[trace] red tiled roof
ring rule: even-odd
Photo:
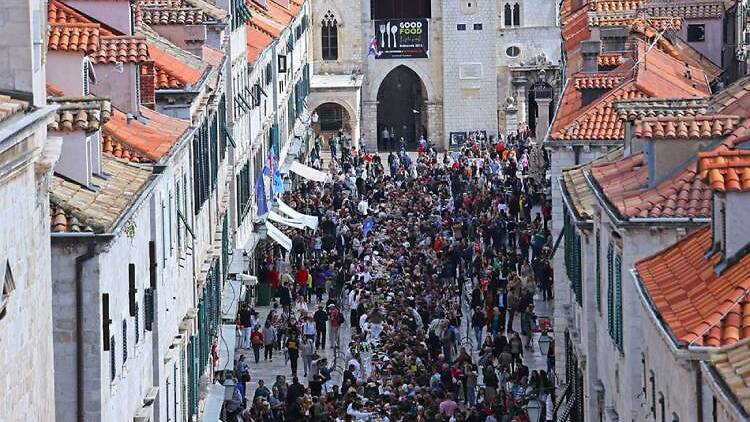
[[[591,32],[588,20],[588,12],[585,8],[581,8],[562,20],[561,34],[563,39],[563,47],[564,51],[569,52],[577,48],[581,42],[588,40],[591,36]]]
[[[90,226],[85,225],[80,222],[77,217],[68,214],[63,208],[54,204],[50,204],[50,218],[51,226],[50,228],[52,233],[67,232],[94,232],[94,229]]]
[[[696,116],[670,116],[648,117],[637,120],[635,123],[633,134],[638,137],[646,139],[708,139],[717,138],[728,135],[733,131],[739,121],[739,117],[726,115],[698,115]]]
[[[272,42],[273,38],[268,33],[257,28],[251,25],[246,26],[247,46],[247,59],[249,63],[254,63],[262,51]]]
[[[224,58],[224,53],[220,50],[215,49],[206,45],[203,45],[202,50],[202,59],[207,62],[212,66],[216,67],[220,66]]]
[[[47,7],[48,7],[48,24],[56,24],[68,23],[72,24],[79,23],[94,23],[88,18],[82,15],[81,13],[58,0],[49,0]]]
[[[160,6],[156,7],[148,6],[140,7],[141,19],[144,23],[151,25],[197,25],[203,23],[204,17],[203,11],[197,8],[175,7],[171,6],[165,7]]]
[[[690,235],[668,248],[635,264],[646,291],[664,323],[680,343],[701,346],[719,346],[731,344],[750,336],[750,302],[747,297],[750,286],[750,254],[747,254],[720,275],[714,269],[721,259],[721,254],[713,254],[709,259],[704,258],[712,245],[711,228],[706,227]]]
[[[683,2],[672,4],[668,2],[651,2],[643,5],[644,10],[653,16],[674,16],[686,19],[719,18],[723,17],[725,9],[723,1],[708,1],[704,2],[690,2],[692,3]]]
[[[602,12],[607,12],[611,13],[616,12],[622,12],[635,11],[640,5],[643,2],[639,0],[593,0],[590,5],[590,9],[595,11]]]
[[[622,74],[592,73],[579,73],[573,77],[575,89],[610,89],[618,85],[626,77]]]
[[[696,171],[696,162],[692,163],[652,188],[648,188],[648,168],[643,158],[643,153],[639,153],[618,161],[592,167],[591,174],[609,202],[614,206],[620,215],[626,218],[710,218],[712,203],[712,192],[701,180]]]
[[[64,95],[64,92],[59,88],[50,83],[46,83],[46,87],[48,94],[52,96],[59,97]]]
[[[133,119],[128,123],[126,115],[118,110],[114,110],[112,117],[105,127],[105,131],[113,140],[128,146],[151,161],[157,161],[167,153],[189,127],[189,122],[161,114],[142,106],[140,112],[147,122],[143,123],[137,119]]]
[[[105,36],[100,39],[100,45],[96,52],[91,55],[95,63],[104,64],[120,62],[123,63],[140,63],[149,60],[149,50],[144,37],[140,36],[132,36],[119,35],[115,36]]]
[[[594,27],[619,26],[630,27],[637,18],[635,14],[621,15],[613,15],[608,13],[598,13],[589,15],[589,25]],[[682,19],[679,17],[649,17],[649,23],[656,29],[660,31],[666,28],[670,28],[678,30],[682,27]]]
[[[579,73],[573,76],[574,83],[566,88],[551,131],[551,139],[560,140],[620,140],[624,138],[624,125],[612,104],[617,100],[644,98],[704,97],[709,95],[709,89],[702,70],[691,68],[690,80],[686,77],[684,64],[667,54],[655,48],[646,53],[648,46],[637,40],[635,58],[637,66],[630,59],[612,71],[593,74]],[[615,88],[586,106],[583,105],[583,96],[580,90],[594,87],[606,90],[610,85]],[[613,83],[617,78],[622,78],[618,86]],[[581,78],[587,83],[578,83],[576,78]]]
[[[725,149],[721,148],[711,152],[700,153],[698,165],[700,176],[714,191],[727,192],[745,192],[750,190],[750,150],[742,149]]]
[[[262,15],[269,19],[274,21],[285,27],[289,24],[294,17],[296,13],[294,13],[282,6],[270,0],[266,2],[266,6],[263,7],[254,2],[246,0],[247,5],[258,14]]]
[[[625,55],[621,52],[614,52],[616,53],[608,52],[602,52],[598,57],[598,65],[608,67],[615,67],[621,65],[626,59]]]
[[[129,146],[116,140],[111,136],[106,134],[103,136],[102,151],[115,157],[137,163],[148,162],[149,160]]]
[[[54,51],[60,51],[79,52],[83,54],[89,54],[97,51],[100,35],[99,31],[100,27],[98,24],[74,23],[54,23],[49,25],[48,40],[48,49]]]
[[[202,75],[201,70],[195,68],[163,51],[153,44],[149,44],[149,50],[151,57],[155,60],[156,76],[156,85],[157,89],[179,88],[188,85],[193,85],[199,82]]]

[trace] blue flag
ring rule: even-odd
[[[280,194],[284,192],[284,188],[283,179],[281,174],[279,170],[277,169],[274,174],[273,183],[273,190],[274,194]]]
[[[257,215],[263,215],[269,212],[265,190],[264,182],[263,177],[263,172],[261,171],[258,176],[256,180],[255,196],[256,196]]]
[[[364,220],[363,225],[363,233],[365,237],[366,237],[373,227],[374,225],[374,221],[372,217],[368,217]]]

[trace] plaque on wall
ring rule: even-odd
[[[374,55],[376,59],[422,58],[428,58],[428,19],[384,19],[374,21],[376,51]]]

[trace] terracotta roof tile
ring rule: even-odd
[[[679,17],[685,19],[716,18],[723,18],[725,9],[722,1],[714,1],[713,2],[677,3],[663,3],[651,2],[644,5],[644,10],[652,16],[670,16]]]
[[[247,46],[247,59],[249,63],[254,63],[260,54],[274,39],[265,31],[259,29],[252,25],[246,26]]]
[[[151,161],[127,145],[117,141],[111,136],[105,134],[103,137],[102,152],[112,155],[112,156],[136,163],[143,163]]]
[[[140,63],[150,59],[148,47],[145,38],[141,36],[134,36],[116,35],[114,36],[105,36],[100,38],[100,45],[96,52],[92,53],[92,58],[96,63],[103,64],[120,62],[123,63]]]
[[[151,25],[197,25],[203,23],[204,17],[203,10],[196,8],[180,8],[162,7],[141,7],[140,9],[142,22]]]
[[[609,202],[623,218],[707,218],[711,217],[712,199],[711,189],[703,183],[696,170],[696,163],[693,162],[655,186],[648,188],[648,168],[643,159],[643,153],[638,153],[617,162],[592,167],[590,171],[593,178]]]
[[[642,1],[634,0],[594,0],[590,5],[591,10],[599,12],[623,12],[634,11],[641,5]]]
[[[64,209],[51,203],[50,210],[51,232],[55,233],[64,232],[94,232],[94,230],[91,226],[82,225],[78,218],[72,215],[68,216]]]
[[[64,95],[64,92],[60,89],[52,84],[48,83],[46,85],[47,92],[49,96],[52,96],[59,97]]]
[[[98,131],[111,117],[112,109],[110,101],[106,99],[93,97],[49,97],[48,102],[60,105],[55,114],[55,119],[48,124],[48,130],[55,131],[73,131],[82,130],[88,132]]]
[[[726,192],[726,191],[739,192],[745,192],[750,190],[750,150],[742,149],[721,149],[699,154],[699,162],[698,166],[701,178],[715,191]]]
[[[632,14],[611,14],[609,11],[604,13],[590,13],[588,19],[589,25],[596,27],[619,26],[631,26],[636,19],[636,15]],[[655,17],[649,17],[649,21],[653,27],[660,31],[666,28],[678,30],[682,27],[682,20],[679,16],[673,17]]]
[[[749,335],[750,304],[746,295],[750,289],[750,254],[746,255],[719,275],[713,269],[721,259],[721,254],[713,254],[709,259],[705,257],[712,244],[710,227],[705,227],[686,237],[670,247],[635,264],[636,269],[648,294],[652,299],[662,320],[680,343],[701,346],[721,346],[735,343]]]
[[[145,107],[141,107],[140,112],[146,120],[146,124],[134,118],[129,122],[123,113],[115,109],[112,117],[105,127],[105,131],[112,139],[129,147],[150,160],[157,161],[166,154],[185,132],[189,126],[189,121],[173,118],[156,112]]]
[[[22,113],[29,109],[29,103],[25,101],[18,99],[12,97],[8,95],[0,94],[0,122],[5,121],[17,114]]]
[[[223,61],[224,57],[224,52],[206,45],[203,45],[202,50],[202,59],[208,63],[212,66],[217,67],[221,65]]]
[[[605,163],[621,159],[623,156],[623,147],[619,147],[609,151],[595,160],[589,163],[562,170],[562,178],[561,180],[563,192],[567,199],[567,203],[572,207],[572,211],[579,220],[590,220],[593,216],[593,205],[596,200],[596,196],[585,178],[584,173],[594,165]]]
[[[711,361],[717,372],[737,401],[742,407],[746,413],[750,413],[750,396],[747,394],[750,390],[750,340],[747,340],[747,332],[750,321],[746,318],[750,313],[750,304],[744,301],[738,313],[743,317],[742,321],[737,323],[737,327],[743,327],[740,332],[740,336],[743,340],[731,345],[723,347],[716,352],[711,354]]]
[[[610,89],[616,86],[625,79],[625,76],[621,74],[584,73],[580,73],[576,75],[573,78],[575,89]]]
[[[57,51],[80,52],[86,54],[94,53],[98,49],[100,37],[100,27],[98,24],[76,23],[49,23],[48,40],[48,50]]]
[[[138,196],[147,182],[152,173],[151,168],[130,163],[106,155],[102,157],[103,171],[109,176],[105,179],[94,174],[95,183],[100,189],[94,191],[55,175],[50,182],[50,199],[53,211],[52,215],[51,228],[53,232],[78,231],[86,231],[105,232],[111,230],[123,214]]]
[[[645,139],[711,139],[723,137],[732,133],[739,121],[739,117],[727,115],[704,115],[688,116],[684,116],[646,117],[635,121],[633,135]]]
[[[564,19],[562,23],[561,33],[563,40],[563,47],[564,51],[569,52],[577,48],[581,42],[588,40],[591,36],[591,31],[588,22],[588,14],[586,8],[581,8]]]
[[[49,0],[47,5],[48,9],[48,24],[57,24],[68,23],[72,24],[79,23],[94,23],[92,21],[81,14],[81,13],[58,0]]]
[[[602,52],[598,57],[598,63],[600,67],[616,67],[622,64],[627,58],[620,52]]]
[[[156,83],[157,89],[179,88],[188,85],[194,85],[198,83],[203,75],[202,71],[191,66],[174,56],[168,54],[153,44],[149,44],[149,50],[152,58],[154,59],[156,72]]]

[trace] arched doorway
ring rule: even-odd
[[[378,102],[377,119],[377,126],[378,146],[380,150],[398,147],[398,140],[403,137],[406,142],[407,149],[416,149],[417,142],[422,135],[428,138],[427,127],[426,90],[420,77],[411,69],[402,64],[389,72],[379,87],[377,98]],[[392,141],[389,146],[383,138],[386,129]]]
[[[342,105],[332,102],[328,102],[322,104],[316,108],[315,112],[318,116],[318,120],[314,127],[315,133],[327,140],[337,135],[341,131],[349,136],[353,136],[351,122],[349,113]]]
[[[541,123],[544,129],[548,128],[551,118],[554,114],[554,92],[552,87],[548,83],[540,82],[535,84],[529,89],[528,108],[528,124],[533,134],[536,133],[537,126]],[[540,110],[539,103],[545,104],[546,110]],[[539,118],[546,118],[546,122],[540,122]]]

